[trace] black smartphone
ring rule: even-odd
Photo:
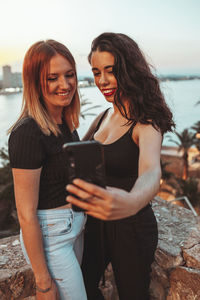
[[[101,143],[93,140],[94,141],[71,142],[63,145],[63,149],[67,154],[67,160],[66,162],[69,181],[70,183],[76,178],[80,178],[88,182],[90,182],[102,187],[105,187],[105,176],[104,155],[104,151],[103,147]],[[78,206],[73,205],[73,210],[78,211],[82,211],[82,209],[77,207]]]

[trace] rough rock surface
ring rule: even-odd
[[[153,209],[158,222],[159,237],[159,241],[155,256],[155,260],[152,265],[151,286],[151,300],[200,300],[200,294],[200,218],[194,216],[190,210],[175,205],[156,197],[152,203]],[[0,300],[6,300],[19,299],[34,300],[35,286],[33,274],[30,268],[26,263],[22,254],[19,242],[19,236],[11,236],[13,237],[0,239]],[[106,272],[107,286],[102,290],[106,300],[119,300],[110,264]]]
[[[155,255],[155,261],[152,266],[151,289],[152,300],[195,300],[200,299],[200,294],[198,290],[200,286],[199,278],[200,270],[200,256],[198,252],[198,248],[200,251],[200,217],[195,217],[190,210],[178,206],[156,197],[152,204],[153,209],[158,222],[159,239],[158,246]]]

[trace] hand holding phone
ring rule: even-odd
[[[67,169],[69,182],[72,183],[73,179],[80,178],[88,182],[93,183],[102,187],[105,187],[105,176],[104,157],[104,153],[102,144],[96,141],[86,141],[82,142],[75,142],[67,143],[63,145],[63,150],[67,152]],[[73,209],[77,211],[81,211],[81,209],[73,205]]]

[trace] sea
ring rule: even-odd
[[[195,105],[198,101],[200,102],[200,79],[195,79],[193,80],[167,81],[161,81],[161,87],[167,103],[173,113],[176,126],[176,131],[181,132],[186,128],[190,128],[192,126],[198,121],[200,121],[200,105]],[[82,108],[83,116],[80,120],[80,126],[78,130],[80,137],[84,135],[95,117],[101,111],[110,106],[95,85],[90,87],[84,87],[79,89],[80,95],[82,100],[87,103]],[[0,95],[0,148],[6,146],[8,138],[7,131],[11,125],[15,122],[20,113],[22,100],[22,93],[16,93],[18,94]],[[175,133],[167,133],[164,138],[163,145],[168,146],[176,146],[168,140],[172,139],[177,140]]]

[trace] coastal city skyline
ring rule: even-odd
[[[170,0],[166,1],[154,0],[125,0],[119,3],[113,0],[108,1],[84,0],[86,1],[75,0],[70,2],[63,0],[59,0],[55,3],[53,0],[33,1],[20,0],[16,1],[9,0],[2,3],[1,8],[3,12],[0,23],[2,29],[0,40],[1,45],[0,56],[0,75],[2,76],[1,70],[3,65],[11,65],[14,72],[21,72],[24,55],[30,45],[39,40],[44,39],[53,38],[67,45],[75,57],[77,63],[78,75],[91,75],[90,67],[87,58],[93,38],[105,31],[121,32],[126,34],[135,39],[142,49],[148,60],[158,71],[161,74],[173,73],[182,74],[200,74],[200,61],[199,57],[200,49],[200,39],[198,39],[200,26],[200,20],[198,15],[200,10],[200,1],[196,0]]]

